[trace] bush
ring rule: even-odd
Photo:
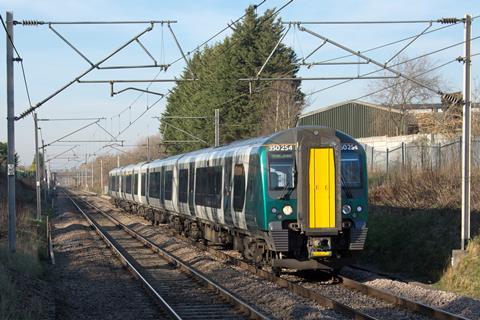
[[[460,248],[461,198],[461,179],[457,166],[440,170],[429,170],[419,171],[411,168],[399,169],[388,176],[382,175],[377,175],[370,177],[370,185],[369,200],[370,204],[369,229],[365,250],[360,257],[361,263],[370,265],[383,271],[392,272],[421,281],[437,282],[441,277],[450,262],[451,250]],[[480,198],[478,192],[480,184],[478,169],[472,176],[472,224],[472,236],[479,234],[480,216]]]
[[[443,276],[438,285],[442,289],[468,295],[476,298],[480,298],[480,267],[479,269],[480,261],[480,236],[477,236],[468,244],[466,256],[454,267],[449,267]]]

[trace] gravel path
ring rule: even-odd
[[[52,222],[53,228],[52,232],[56,263],[52,269],[55,298],[55,318],[63,320],[74,319],[164,319],[165,317],[140,285],[120,263],[94,231],[90,227],[65,196],[59,194],[57,206],[57,215]]]
[[[344,268],[341,273],[346,276],[370,286],[388,291],[400,296],[442,309],[452,313],[461,315],[470,319],[480,319],[480,300],[461,296],[454,293],[439,290],[432,288],[430,289],[425,286],[421,286],[416,284],[393,280],[386,278],[370,272],[349,268]]]

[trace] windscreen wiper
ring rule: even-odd
[[[289,200],[291,195],[296,187],[297,183],[296,184],[297,177],[297,173],[296,169],[295,169],[293,173],[293,187],[290,187],[287,192],[285,192],[287,189],[289,185],[287,183],[283,191],[283,195],[277,199],[282,200]],[[296,166],[294,167],[296,168]]]
[[[345,177],[341,176],[341,181],[342,189],[344,190],[347,197],[349,199],[353,198],[353,196],[351,190],[347,185],[345,182],[344,178]]]

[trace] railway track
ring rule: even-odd
[[[378,319],[375,316],[354,308],[343,302],[339,299],[335,299],[328,295],[321,293],[319,289],[328,287],[325,285],[304,285],[300,279],[290,280],[283,276],[277,276],[272,273],[257,267],[220,250],[207,246],[171,232],[170,235],[180,237],[199,249],[206,251],[216,257],[260,277],[288,290],[304,298],[312,300],[325,307],[332,309],[349,317],[356,319]],[[372,298],[381,300],[392,305],[418,315],[422,318],[457,320],[459,319],[464,320],[467,318],[405,298],[395,295],[389,292],[372,287],[346,277],[339,276],[339,282],[335,285],[330,285],[330,287],[339,286],[347,290],[354,290],[357,294],[361,294]],[[85,201],[85,203],[106,215],[121,228],[128,231],[131,236],[143,238],[151,249],[155,251],[158,246],[135,231],[129,228],[118,220],[105,212],[92,203]]]
[[[188,265],[127,227],[120,224],[117,220],[91,205],[87,208],[82,208],[82,204],[89,204],[85,201],[77,199],[66,192],[67,197],[117,256],[125,267],[139,280],[148,292],[168,315],[172,319],[271,319],[266,315]],[[156,254],[152,255],[152,249]]]

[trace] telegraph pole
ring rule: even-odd
[[[94,161],[92,158],[91,167],[91,188],[93,192],[94,178]]]
[[[100,162],[100,177],[101,191],[100,193],[102,196],[103,192],[103,188],[104,190],[103,183],[103,159],[101,159]]]
[[[36,216],[37,220],[40,220],[41,216],[41,192],[40,171],[40,161],[39,154],[38,133],[38,122],[37,113],[35,112],[33,116],[34,118],[35,134],[35,138],[36,160],[35,164],[36,170],[35,169],[36,178]]]
[[[215,118],[214,122],[215,128],[215,147],[218,147],[220,144],[220,140],[219,119],[219,109],[215,109]]]
[[[462,147],[462,218],[461,241],[461,250],[465,250],[467,242],[470,238],[470,192],[471,184],[470,180],[471,172],[471,152],[470,148],[471,140],[471,62],[471,24],[472,20],[470,15],[465,15],[465,28],[464,65],[464,74],[463,95],[464,99],[463,110]]]
[[[149,137],[147,137],[147,161],[150,161],[150,148]]]
[[[15,148],[14,125],[15,118],[14,111],[14,72],[13,41],[13,13],[6,11],[6,25],[7,29],[6,42],[6,60],[7,82],[7,117],[8,137],[7,141],[8,145],[7,156],[8,192],[8,244],[10,252],[14,253],[16,250],[16,218],[15,195]]]
[[[42,159],[42,166],[41,164],[42,170],[42,180],[44,184],[43,192],[44,196],[44,202],[46,205],[47,201],[47,178],[45,162],[46,154],[44,141],[42,138],[42,150],[43,154]]]

